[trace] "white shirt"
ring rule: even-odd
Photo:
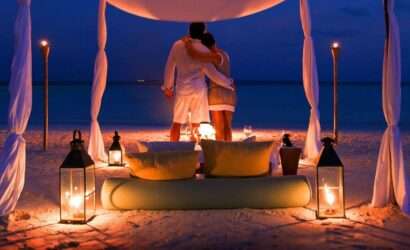
[[[175,71],[177,71],[176,82],[176,95],[190,95],[198,92],[199,91],[207,91],[207,86],[205,80],[205,75],[218,84],[231,90],[233,81],[217,71],[215,67],[210,63],[203,63],[190,57],[183,41],[179,40],[174,43],[169,54],[165,70],[164,83],[163,88],[173,89],[175,80]],[[198,51],[205,52],[209,52],[209,49],[204,46],[199,40],[193,38],[193,45]]]

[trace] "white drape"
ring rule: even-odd
[[[319,154],[320,148],[320,131],[321,131],[319,119],[319,89],[317,68],[313,42],[311,34],[311,21],[308,0],[300,0],[300,11],[301,19],[304,35],[303,58],[303,84],[306,96],[310,106],[310,116],[305,145],[304,150],[304,156],[309,161],[314,162]]]
[[[394,11],[394,0],[385,0],[386,34],[384,53],[383,75],[382,84],[383,109],[386,121],[388,126],[383,135],[379,151],[373,191],[372,206],[377,207],[382,207],[386,205],[390,202],[397,202],[402,211],[410,215],[410,201],[409,197],[410,191],[410,186],[409,177],[404,166],[402,146],[400,136],[400,131],[398,125],[400,119],[401,103],[401,59],[399,27]]]
[[[99,111],[100,113],[101,104],[106,85],[107,77],[107,73],[108,67],[107,58],[105,50],[107,38],[107,33],[105,12],[106,8],[106,0],[100,0],[99,6],[98,19],[98,50],[95,62],[94,69],[94,77],[92,87],[91,110],[91,125],[90,132],[89,145],[88,152],[94,161],[99,162],[106,162],[108,157],[105,151],[103,138],[101,130],[99,124],[98,119]]]
[[[110,4],[122,10],[135,15],[151,19],[166,21],[173,21],[186,22],[199,21],[208,22],[242,17],[256,13],[272,7],[284,1],[285,0],[107,0]]]
[[[18,0],[18,10],[14,28],[15,44],[15,49],[11,69],[11,75],[9,85],[9,90],[10,98],[8,124],[9,128],[9,133],[4,144],[3,150],[0,154],[0,215],[6,215],[13,211],[24,186],[26,161],[26,144],[23,136],[30,116],[32,104],[32,63],[31,40],[31,23],[30,8],[31,0]]]

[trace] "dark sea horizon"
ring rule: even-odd
[[[300,81],[276,81],[241,80],[236,82],[238,94],[238,104],[234,119],[234,128],[241,128],[245,125],[251,125],[255,128],[296,129],[306,129],[308,122],[310,110]],[[139,80],[134,82],[120,81],[108,81],[99,118],[101,126],[157,126],[161,127],[170,125],[171,119],[171,104],[164,98],[160,89],[161,81],[155,80]],[[339,82],[339,118],[340,130],[383,130],[386,126],[382,109],[381,88],[380,82],[350,82]],[[50,127],[67,126],[88,126],[90,119],[90,104],[91,82],[83,81],[49,81],[49,121]],[[324,81],[320,83],[320,118],[323,131],[332,129],[332,98],[333,88],[331,82]],[[34,81],[33,86],[33,108],[28,127],[41,127],[43,119],[43,89],[41,81]],[[410,131],[410,82],[404,82],[402,86],[402,106],[400,126],[402,130]],[[0,127],[6,127],[9,101],[7,81],[1,81],[0,86]]]

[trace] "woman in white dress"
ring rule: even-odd
[[[208,95],[209,108],[213,125],[216,131],[216,139],[224,141],[232,141],[232,127],[233,113],[235,112],[236,100],[236,92],[222,87],[211,81],[210,84]],[[215,40],[211,33],[204,33],[201,39],[201,41],[205,46],[209,48],[210,52],[206,53],[198,51],[192,46],[190,39],[184,39],[185,44],[189,55],[195,59],[201,61],[208,63],[213,63],[218,70],[226,76],[230,77],[230,62],[229,55],[224,51],[216,46]]]

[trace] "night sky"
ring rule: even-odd
[[[299,0],[289,0],[284,3],[267,11],[245,18],[209,24],[208,28],[216,37],[219,46],[229,52],[232,60],[233,77],[242,80],[301,80],[301,60],[303,36],[300,24]],[[381,77],[382,60],[384,39],[384,25],[382,0],[311,0],[310,4],[320,80],[331,80],[331,59],[328,45],[336,38],[342,43],[340,78],[347,81],[379,81]],[[33,72],[35,81],[41,79],[41,68],[40,53],[37,46],[39,38],[46,37],[52,42],[50,78],[55,81],[91,81],[93,65],[96,51],[97,13],[98,0],[73,0],[69,1],[51,0],[33,0],[32,6],[33,44]],[[109,6],[107,9],[108,39],[107,51],[109,59],[109,80],[133,81],[139,79],[162,79],[163,69],[168,51],[174,40],[186,34],[187,24],[153,21],[133,16]],[[12,0],[8,0],[1,3],[0,14],[0,80],[8,81],[13,48],[13,27],[17,4]],[[403,79],[410,81],[410,14],[410,0],[396,0],[396,11],[401,29]]]

